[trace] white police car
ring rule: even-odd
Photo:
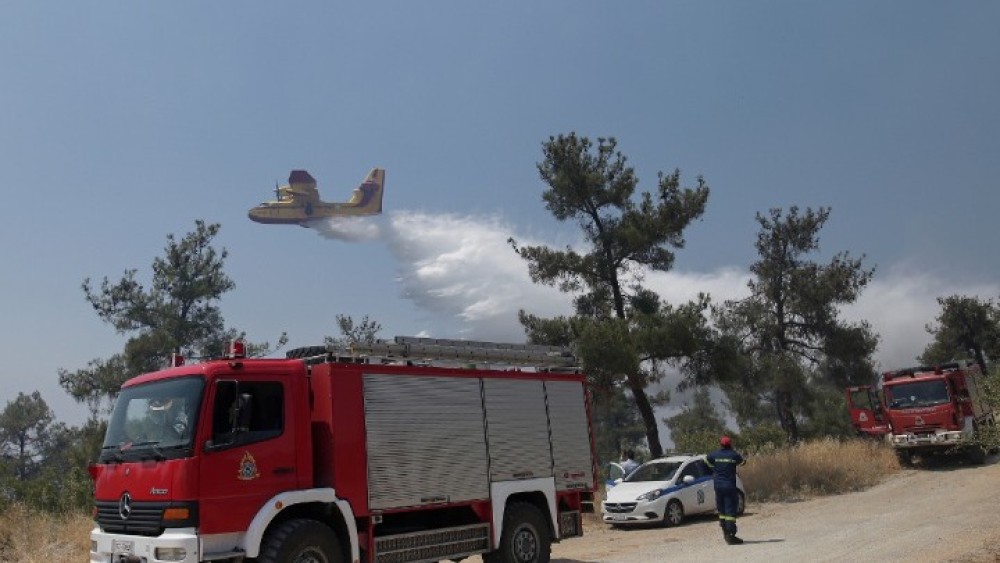
[[[602,507],[602,520],[614,526],[658,522],[671,526],[679,525],[686,515],[716,512],[715,495],[712,473],[705,461],[705,456],[680,455],[651,460],[640,466],[622,480],[616,480],[614,486],[609,486]],[[739,496],[737,514],[743,514],[745,507],[745,493],[741,479],[737,477]]]

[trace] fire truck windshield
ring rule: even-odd
[[[125,388],[119,395],[114,406],[100,456],[102,462],[135,460],[140,459],[171,459],[190,455],[197,413],[204,385],[203,378],[196,376],[147,383]]]
[[[931,406],[948,403],[949,397],[946,383],[943,379],[927,381],[915,381],[886,386],[885,391],[887,400],[890,408],[898,408],[902,409]]]

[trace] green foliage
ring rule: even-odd
[[[983,380],[984,384],[984,399],[994,410],[995,414],[995,423],[980,429],[978,438],[983,446],[988,450],[995,450],[1000,449],[1000,428],[997,424],[1000,420],[1000,366],[995,366],[986,375]]]
[[[601,467],[611,461],[618,461],[622,452],[629,449],[637,451],[641,449],[645,433],[642,421],[624,391],[620,388],[611,390],[594,399],[591,410],[596,452]]]
[[[843,388],[821,387],[813,390],[807,403],[803,405],[803,411],[808,415],[802,429],[802,436],[807,439],[834,438],[847,438],[855,436],[856,432],[851,423]]]
[[[747,362],[743,372],[728,380],[720,378],[719,383],[727,393],[741,423],[777,419],[789,442],[796,443],[800,437],[799,423],[822,412],[808,407],[819,402],[819,395],[844,385],[868,382],[874,370],[870,359],[878,340],[867,323],[848,324],[838,318],[840,307],[855,301],[874,273],[874,269],[863,268],[862,259],[853,259],[846,253],[837,253],[826,265],[810,260],[809,256],[819,250],[818,233],[829,217],[829,209],[799,211],[794,205],[786,213],[773,208],[768,216],[757,215],[760,231],[755,244],[760,257],[751,267],[750,296],[742,300],[727,302],[714,310],[717,324],[730,343],[736,343]]]
[[[30,395],[19,393],[16,399],[9,401],[0,415],[0,450],[3,454],[4,461],[8,462],[12,474],[17,480],[26,481],[36,473],[42,460],[42,451],[45,446],[46,434],[54,419],[54,415],[37,390]]]
[[[9,401],[0,415],[0,449],[4,454],[0,464],[0,489],[5,500],[23,503],[43,510],[63,512],[80,509],[89,505],[91,496],[91,481],[86,469],[87,463],[95,458],[100,448],[104,425],[92,422],[81,428],[71,428],[56,422],[49,408],[36,390],[31,396],[21,393],[14,401]]]
[[[1000,360],[1000,306],[991,299],[954,295],[937,299],[942,311],[936,318],[937,326],[928,325],[926,329],[934,337],[917,360],[926,365],[940,364],[958,359],[972,359],[985,368],[990,363]]]
[[[599,138],[596,148],[589,139],[573,133],[550,138],[543,146],[544,160],[537,165],[541,178],[548,186],[541,195],[546,207],[558,221],[575,220],[584,235],[585,247],[581,252],[570,247],[560,250],[542,246],[520,246],[513,238],[508,242],[528,264],[530,276],[535,282],[554,286],[565,292],[575,293],[575,318],[540,319],[522,311],[519,316],[532,343],[575,345],[598,392],[605,392],[619,384],[628,387],[645,425],[646,437],[652,455],[659,456],[662,452],[651,400],[644,389],[659,376],[656,361],[678,361],[694,351],[682,341],[663,343],[652,336],[669,337],[669,308],[661,307],[656,296],[642,287],[642,270],[668,271],[674,263],[673,251],[684,247],[683,229],[703,214],[710,189],[699,176],[696,188],[680,188],[680,173],[659,174],[656,192],[636,194],[638,179],[617,146],[616,140]]]
[[[663,420],[670,430],[675,451],[683,453],[705,453],[717,450],[719,443],[719,438],[724,435],[734,435],[733,431],[727,428],[725,422],[719,414],[712,402],[707,388],[700,388],[696,392],[690,405],[685,405],[683,412]]]
[[[152,276],[148,287],[139,281],[135,269],[126,270],[122,278],[115,283],[105,277],[97,290],[88,277],[81,285],[86,298],[100,318],[121,334],[131,334],[123,351],[106,360],[94,359],[85,368],[75,371],[59,370],[60,385],[78,401],[86,403],[95,417],[104,405],[108,409],[123,382],[135,375],[164,368],[175,353],[189,358],[220,357],[230,340],[244,336],[238,330],[225,328],[218,302],[224,293],[234,288],[236,284],[222,271],[227,251],[214,249],[213,242],[221,227],[198,220],[193,231],[178,240],[172,234],[168,235],[163,257],[156,257],[152,264]],[[248,355],[262,355],[270,351],[270,344],[247,344]],[[277,346],[283,346],[287,339],[282,333]]]
[[[336,323],[341,334],[341,338],[325,337],[326,344],[343,343],[347,344],[356,342],[370,344],[376,342],[378,334],[382,329],[381,324],[376,321],[372,320],[365,314],[360,323],[356,324],[351,316],[336,314]]]
[[[773,423],[763,423],[745,428],[739,435],[738,439],[735,439],[738,449],[752,453],[771,452],[783,448],[787,442],[787,435],[780,425]]]

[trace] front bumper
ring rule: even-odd
[[[912,448],[939,447],[948,447],[960,445],[964,439],[964,433],[961,431],[939,431],[939,432],[924,434],[892,434],[890,441],[893,447],[907,449]]]
[[[662,521],[666,504],[665,496],[652,501],[609,502],[605,500],[602,504],[602,519],[605,523],[617,525],[642,524]]]
[[[199,539],[194,528],[183,528],[169,529],[157,537],[152,537],[104,533],[96,526],[91,533],[91,542],[90,563],[117,563],[121,562],[136,563],[196,563],[200,560]],[[157,553],[171,558],[157,558]],[[183,557],[179,556],[183,549]]]

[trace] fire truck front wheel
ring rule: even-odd
[[[498,549],[484,557],[485,563],[549,563],[551,554],[551,536],[549,532],[549,526],[539,510],[534,505],[521,502],[511,504],[505,511],[503,527]]]
[[[320,522],[306,519],[292,519],[280,524],[274,529],[268,532],[264,539],[260,554],[256,561],[260,563],[343,563],[344,559],[340,550],[334,531]]]

